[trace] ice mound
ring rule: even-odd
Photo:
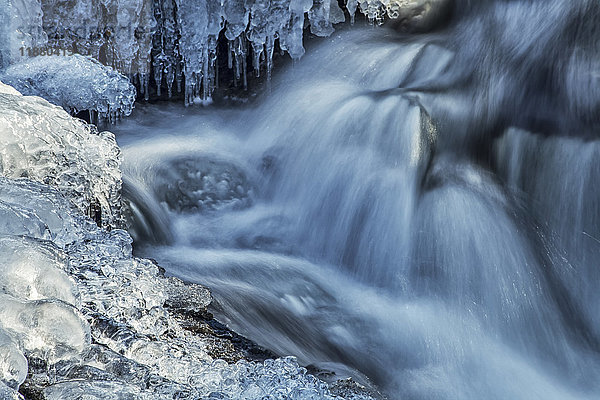
[[[59,105],[72,114],[82,111],[89,111],[100,120],[108,120],[112,122],[123,116],[127,116],[132,112],[136,96],[136,89],[125,76],[89,57],[85,57],[78,54],[62,55],[40,56],[26,59],[7,68],[0,77],[6,83],[14,87],[24,95],[39,96],[54,104]]]
[[[5,176],[14,178],[25,177],[57,187],[83,212],[95,216],[107,226],[111,224],[119,225],[120,215],[120,200],[121,174],[119,169],[120,161],[120,151],[115,142],[114,135],[108,132],[97,133],[94,127],[80,120],[72,118],[63,110],[38,97],[23,96],[16,94],[0,82],[0,173]],[[35,218],[22,217],[30,225]],[[0,210],[6,210],[8,206],[0,205]],[[11,218],[17,218],[17,212]],[[24,231],[19,234],[29,234]]]
[[[0,263],[0,280],[3,284],[3,292],[17,298],[28,300],[35,300],[51,298],[55,298],[71,304],[78,304],[77,293],[73,280],[66,274],[65,260],[58,251],[49,245],[45,247],[43,243],[34,243],[30,238],[14,237],[0,237],[0,253],[3,257]]]

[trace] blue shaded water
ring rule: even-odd
[[[386,29],[350,29],[311,49],[302,61],[277,77],[271,93],[256,104],[236,109],[187,109],[173,105],[143,105],[115,131],[124,150],[126,195],[131,201],[138,254],[156,259],[171,274],[209,286],[215,295],[214,314],[235,330],[277,353],[296,355],[302,364],[311,364],[376,385],[392,399],[594,399],[600,396],[600,195],[596,183],[600,177],[600,142],[596,140],[600,94],[597,30],[589,20],[600,14],[593,2],[517,1],[483,3],[439,33],[407,37]]]

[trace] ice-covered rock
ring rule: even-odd
[[[15,186],[12,181],[3,177],[0,181],[0,201],[13,202],[21,196],[24,200],[22,205],[12,203],[15,209],[28,210],[28,205],[37,204],[36,213],[44,225],[56,226],[56,213],[64,221],[77,221],[69,228],[78,231],[69,236],[77,239],[61,248],[39,239],[10,236],[0,236],[0,251],[8,257],[0,269],[4,290],[0,297],[0,358],[0,370],[4,384],[16,388],[25,378],[26,365],[23,354],[33,363],[27,388],[43,395],[45,399],[59,399],[86,394],[92,398],[117,398],[159,399],[215,397],[237,399],[256,399],[272,396],[281,398],[322,399],[334,398],[327,384],[310,375],[290,357],[261,362],[241,360],[234,363],[212,357],[214,344],[184,327],[170,310],[180,313],[202,313],[210,301],[210,292],[198,285],[186,285],[177,279],[164,277],[157,265],[149,261],[134,258],[131,253],[131,239],[126,232],[118,229],[107,232],[88,221],[57,192],[42,184],[20,179]],[[68,204],[53,211],[51,202],[25,200],[33,197],[49,198]],[[17,253],[24,256],[18,260]]]
[[[72,114],[87,110],[97,115],[98,119],[113,121],[123,116],[127,116],[132,112],[136,96],[136,89],[125,76],[89,57],[85,57],[78,54],[67,55],[56,54],[49,56],[40,56],[26,59],[7,68],[0,76],[3,81],[17,89],[22,95],[38,96],[64,108]]]
[[[108,132],[97,133],[94,127],[80,120],[72,118],[62,109],[49,103],[41,98],[7,93],[11,90],[3,89],[0,95],[0,173],[5,176],[15,178],[23,177],[56,186],[84,212],[95,216],[105,224],[118,224],[120,219],[120,200],[121,174],[119,169],[120,159],[120,151],[112,134]],[[6,86],[0,83],[0,87]]]
[[[391,20],[391,24],[397,29],[404,31],[427,31],[440,24],[451,11],[454,4],[454,0],[382,0],[381,4],[385,11],[385,15]]]
[[[55,298],[71,304],[78,304],[78,294],[73,280],[66,273],[67,268],[66,261],[57,249],[52,248],[49,242],[47,246],[38,241],[22,237],[7,236],[9,237],[0,237],[0,253],[3,257],[0,261],[0,280],[3,284],[1,291],[16,298],[27,300],[34,300]]]
[[[0,398],[5,399],[2,395],[2,385],[5,385],[11,388],[16,389],[23,383],[26,378],[28,367],[27,360],[23,354],[8,335],[0,330]]]

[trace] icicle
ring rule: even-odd
[[[140,86],[140,94],[143,94],[146,101],[149,99],[149,89],[148,91],[149,83],[149,77],[147,73],[140,72],[139,74]]]
[[[310,27],[311,33],[321,37],[325,37],[331,35],[334,30],[331,23],[330,18],[330,0],[314,0],[313,5],[308,14],[310,22]]]
[[[275,36],[267,36],[266,45],[266,54],[265,54],[267,73],[267,82],[270,82],[271,78],[273,62],[273,56],[274,48]]]
[[[231,69],[233,68],[233,42],[232,40],[228,40],[228,68]]]
[[[247,66],[246,57],[243,57],[242,60],[242,67],[243,85],[243,86],[246,91],[248,87],[247,82],[247,73],[246,75]]]
[[[157,96],[161,96],[162,75],[162,64],[158,63],[159,64],[155,66],[154,73],[154,77],[156,86]]]
[[[144,98],[147,102],[149,99],[149,76],[146,74],[144,74],[144,84],[143,82],[144,90]]]
[[[258,44],[254,43],[252,44],[253,52],[253,66],[255,73],[255,77],[260,77],[260,58],[263,51],[264,44]]]
[[[140,94],[143,95],[144,93],[144,89],[142,73],[138,73],[137,75],[138,79],[139,82],[138,82],[140,90]]]
[[[205,100],[208,99],[210,91],[209,72],[209,62],[208,48],[203,49],[203,54],[202,59],[203,57],[202,68],[202,89],[201,100]]]
[[[234,50],[235,72],[235,76],[238,81],[241,77],[245,63],[242,62],[246,57],[246,43],[244,38],[245,37],[241,36],[236,39],[234,45]]]
[[[186,70],[185,79],[185,84],[184,103],[186,107],[192,104],[193,104],[193,89],[194,85],[195,75],[194,73],[188,72]]]
[[[184,76],[182,67],[182,63],[177,63],[176,66],[175,76],[176,82],[177,92],[180,93],[182,92],[182,83],[184,79]]]
[[[172,65],[169,65],[166,72],[166,80],[168,92],[168,97],[171,98],[172,96],[172,92],[173,84],[175,77],[175,73]]]

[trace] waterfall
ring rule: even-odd
[[[278,353],[296,355],[300,361],[375,385],[393,399],[591,399],[600,396],[600,282],[598,268],[600,237],[598,190],[600,142],[596,139],[600,96],[597,17],[600,9],[593,1],[488,1],[464,9],[464,14],[438,32],[408,36],[389,29],[348,29],[310,50],[300,62],[274,77],[272,92],[258,103],[239,109],[212,108],[183,113],[178,106],[146,106],[116,129],[124,154],[124,174],[131,185],[130,203],[139,211],[133,225],[166,231],[138,240],[137,253],[157,259],[169,274],[208,285],[215,293],[214,313],[234,329]]]

